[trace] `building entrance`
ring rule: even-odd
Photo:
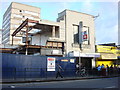
[[[83,66],[84,66],[88,69],[91,69],[92,67],[92,58],[81,58],[81,62]]]

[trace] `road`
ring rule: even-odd
[[[41,82],[27,83],[23,83],[9,84],[4,84],[2,85],[4,89],[5,88],[10,88],[12,85],[14,89],[14,85],[16,89],[17,88],[118,88],[118,80],[119,82],[118,77],[113,77],[115,78],[108,78],[96,79],[92,79],[78,80],[61,81],[46,82]]]

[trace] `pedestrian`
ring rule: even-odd
[[[79,64],[76,64],[76,74],[80,73],[79,72]]]
[[[103,63],[101,66],[102,69],[105,67]]]
[[[109,75],[110,71],[110,69],[108,65],[106,65],[106,75]]]
[[[113,65],[111,65],[110,68],[110,75],[113,75]]]
[[[59,75],[62,79],[63,77],[61,73],[61,71],[64,71],[60,65],[58,63],[57,66],[57,70],[56,77],[57,79]]]
[[[101,66],[99,64],[97,68],[98,72],[98,76],[102,75],[101,74]]]
[[[106,76],[106,69],[103,63],[101,66],[101,74],[102,76]]]
[[[113,71],[114,75],[117,75],[118,69],[119,68],[115,65],[114,65],[113,69],[114,73]]]
[[[118,65],[118,73],[120,76],[120,65]]]

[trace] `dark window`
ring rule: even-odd
[[[22,12],[22,10],[18,10],[21,12]]]
[[[79,42],[79,26],[77,25],[73,25],[73,34],[74,40],[74,44],[78,44]]]

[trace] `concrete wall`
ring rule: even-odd
[[[9,36],[5,38],[7,38],[10,40],[8,41],[10,45],[11,43],[12,45],[12,37],[11,36],[12,34],[23,21],[27,18],[39,21],[40,19],[40,8],[32,6],[19,3],[13,2],[12,2],[8,9],[6,11],[4,15],[4,19],[5,18],[7,17],[8,19],[7,15],[8,17],[9,12],[11,12],[9,16],[10,18],[9,22],[7,22],[11,24],[6,27],[9,27],[9,31],[7,32],[9,32]],[[19,38],[14,37],[14,44],[23,44],[22,41],[22,40],[23,39]],[[2,21],[5,22],[5,20]],[[4,31],[6,30],[5,28]],[[2,35],[5,36],[7,35]],[[4,28],[3,26],[2,28]]]
[[[2,29],[0,29],[0,44],[2,44]]]
[[[55,30],[55,37],[52,37],[52,28],[47,28],[50,30],[45,29],[47,30],[43,30],[43,32],[39,34],[37,34],[33,36],[32,37],[32,45],[36,45],[34,44],[38,45],[42,45],[45,46],[48,39],[50,40],[54,40],[55,39],[59,41],[65,41],[65,37],[64,39],[65,35],[64,23],[62,22],[55,22],[47,20],[45,20],[41,19],[39,23],[41,24],[53,26],[57,26],[60,28],[57,30]],[[47,31],[49,32],[46,32]]]
[[[64,23],[66,26],[66,38],[65,36],[66,40],[66,50],[67,56],[69,52],[77,50],[78,51],[79,51],[83,53],[87,52],[88,53],[94,53],[95,51],[95,32],[94,23],[94,19],[92,15],[88,15],[88,14],[81,13],[74,11],[68,10],[63,11],[65,12],[59,13],[59,16],[58,21],[62,21],[59,19],[67,17],[66,18],[66,24],[64,21]],[[89,27],[89,31],[90,35],[89,34],[90,38],[90,45],[86,45],[84,48],[83,46],[83,50],[81,51],[78,45],[78,47],[73,46],[73,39],[74,41],[73,36],[73,24],[78,25],[79,25],[79,22],[81,21],[83,22],[83,26],[87,26]],[[65,22],[65,19],[64,20]]]
[[[49,38],[50,36],[51,38],[51,33],[49,31],[48,33],[42,34],[37,34],[33,36],[32,37],[32,45],[40,45],[45,46],[47,41]]]
[[[79,56],[82,52],[83,54],[86,53],[95,53],[95,33],[94,20],[93,16],[88,14],[78,12],[70,10],[64,10],[64,11],[58,14],[58,21],[62,21],[63,22],[65,26],[64,25],[65,29],[65,38],[64,36],[65,40],[65,55],[68,56],[71,54],[69,53],[77,52],[81,53],[76,57],[79,57]],[[85,44],[82,42],[81,44],[80,42],[77,44],[74,43],[74,38],[73,29],[73,25],[75,25],[79,26],[80,29],[80,22],[84,23],[83,24],[83,26],[85,26],[89,27],[89,44]],[[90,59],[88,60],[91,60],[91,64],[93,64],[90,66],[94,67],[95,65],[95,58],[93,57],[89,58],[91,57],[86,57]],[[80,39],[82,39],[82,34],[81,32],[83,32],[83,27],[82,29],[79,34],[78,38],[80,37],[79,42],[80,41],[83,41],[81,40]],[[79,59],[80,62],[79,63],[81,62],[80,58]]]
[[[65,41],[65,30],[64,21],[57,22],[49,21],[50,20],[45,20],[41,19],[40,22],[42,24],[44,24],[54,26],[59,26],[59,30],[57,31],[56,32],[56,37],[61,38],[59,39]]]

